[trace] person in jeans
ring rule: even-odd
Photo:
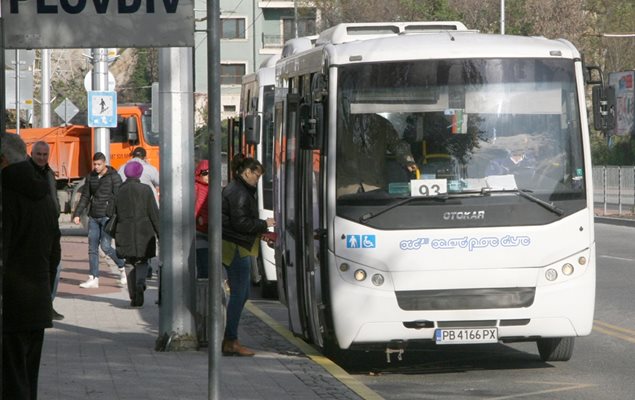
[[[256,198],[257,184],[264,171],[262,164],[253,158],[244,158],[242,154],[238,154],[232,159],[231,166],[234,178],[222,191],[222,262],[227,272],[227,282],[230,289],[230,296],[227,308],[226,326],[222,346],[222,355],[237,356],[253,356],[254,352],[240,344],[238,340],[238,326],[242,311],[249,296],[250,285],[251,257],[257,256],[260,248],[259,237],[275,224],[274,218],[259,219],[258,204]]]
[[[89,215],[88,227],[89,279],[78,286],[82,288],[99,288],[99,246],[105,254],[113,260],[119,268],[120,276],[120,283],[125,284],[127,281],[124,266],[124,260],[120,259],[111,245],[112,239],[103,229],[113,212],[115,197],[122,182],[120,177],[115,169],[107,165],[105,155],[100,152],[96,152],[93,157],[93,170],[86,177],[79,202],[73,214],[73,222],[78,225],[80,221],[80,216],[88,206]]]

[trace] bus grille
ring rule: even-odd
[[[491,288],[469,289],[430,290],[408,291],[396,291],[396,295],[399,307],[404,310],[408,311],[421,310],[461,310],[484,309],[515,308],[522,308],[532,306],[535,295],[535,287],[526,287],[524,288]]]

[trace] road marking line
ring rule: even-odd
[[[603,321],[598,320],[594,320],[594,324],[597,324],[609,329],[612,329],[621,332],[633,335],[635,336],[635,330],[633,330],[626,328],[614,325],[611,324]]]
[[[627,261],[627,262],[631,261],[635,261],[635,259],[631,258],[626,258],[613,256],[605,255],[599,255],[600,258],[605,258],[617,260],[622,261]]]
[[[635,343],[635,331],[629,329],[616,326],[602,321],[594,320],[594,324],[593,329],[600,332],[610,336],[615,337],[627,341],[631,343]]]
[[[588,384],[576,384],[570,386],[531,392],[515,394],[513,395],[499,397],[489,398],[489,400],[502,400],[518,398],[539,395],[559,392],[575,390],[587,388],[596,385]],[[547,382],[540,382],[544,384]]]
[[[385,400],[381,396],[359,381],[354,378],[343,369],[326,357],[322,355],[311,346],[302,340],[297,338],[286,328],[280,324],[263,311],[256,305],[250,301],[245,304],[245,308],[282,336],[289,342],[297,347],[312,360],[323,368],[335,378],[364,399],[371,400]]]

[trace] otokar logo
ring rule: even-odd
[[[479,210],[477,211],[459,211],[445,212],[443,215],[443,219],[447,221],[448,220],[485,220],[485,210]]]

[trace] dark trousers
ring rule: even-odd
[[[3,362],[2,366],[3,380],[3,399],[20,400],[33,400],[37,399],[39,369],[44,335],[44,329],[31,331],[10,333],[3,333]]]
[[[195,241],[196,251],[196,275],[197,279],[208,279],[208,272],[209,268],[208,264],[209,244],[207,235],[202,233],[203,232],[196,231]]]
[[[241,257],[237,248],[230,266],[225,266],[227,277],[227,282],[230,289],[230,293],[229,302],[227,308],[227,312],[226,325],[224,335],[224,339],[229,340],[236,340],[238,337],[238,327],[243,308],[250,295],[251,257]]]
[[[126,265],[130,265],[133,267],[127,270],[127,277],[128,285],[127,283],[130,299],[132,300],[135,296],[135,292],[138,290],[145,291],[147,274],[149,266],[147,258],[126,258]]]

